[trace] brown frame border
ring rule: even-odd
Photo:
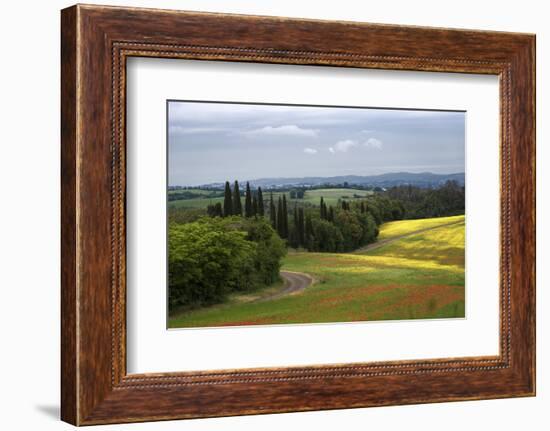
[[[62,10],[61,43],[61,107],[62,231],[61,418],[76,425],[328,409],[525,396],[535,395],[535,35],[524,34],[278,18],[147,9],[78,5]],[[493,74],[500,76],[501,132],[501,341],[499,356],[300,367],[127,375],[125,364],[125,287],[125,66],[128,56],[138,56],[387,69]]]

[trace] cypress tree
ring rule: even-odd
[[[360,207],[360,211],[363,215],[365,212],[365,205],[364,201],[362,201]]]
[[[242,216],[242,206],[240,193],[238,181],[236,179],[234,184],[233,201],[233,214],[236,215]]]
[[[279,195],[277,206],[277,233],[278,231],[280,237],[284,239],[284,224],[283,207],[282,200],[280,196]]]
[[[214,207],[214,212],[215,216],[220,217],[224,216],[223,215],[223,212],[221,203],[219,202],[217,202]]]
[[[255,217],[257,217],[258,213],[258,204],[257,193],[254,193],[252,199],[252,215]]]
[[[311,216],[310,214],[307,214],[305,221],[305,245],[308,250],[311,251],[313,250],[313,244],[314,236],[312,223]]]
[[[226,181],[225,185],[224,200],[224,208],[223,206],[224,217],[227,217],[233,215],[233,209],[231,191],[229,181]]]
[[[321,197],[320,200],[320,218],[322,219],[326,219],[326,208],[325,206],[323,197]]]
[[[277,226],[276,213],[275,205],[273,199],[273,194],[271,191],[270,196],[270,209],[269,207],[270,215],[270,221],[273,228],[273,229],[277,230]]]
[[[298,233],[298,237],[299,245],[304,246],[305,246],[305,237],[304,216],[304,209],[300,207],[298,215],[298,228],[299,226]]]
[[[293,215],[294,230],[293,235],[293,239],[294,245],[297,249],[298,246],[299,248],[300,242],[299,224],[297,202],[295,205]]]
[[[283,206],[283,230],[284,238],[288,238],[289,229],[288,228],[288,212],[287,207],[286,194],[283,194],[283,198],[282,202]]]
[[[263,217],[264,215],[264,203],[262,191],[261,187],[258,187],[258,197],[257,195],[258,203],[258,214]]]
[[[330,207],[329,205],[328,217],[328,221],[333,222],[334,222],[334,209],[332,205]]]
[[[245,217],[251,217],[252,215],[252,201],[250,187],[248,181],[246,185],[245,198]]]

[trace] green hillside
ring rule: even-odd
[[[315,283],[301,292],[267,301],[260,301],[237,297],[227,303],[172,316],[169,320],[169,327],[223,326],[268,324],[387,320],[464,317],[464,245],[465,229],[464,216],[434,219],[408,220],[388,223],[381,226],[380,239],[389,240],[379,247],[359,254],[294,252],[288,254],[284,261],[283,270],[305,273],[314,278]],[[351,189],[340,189],[350,194]],[[429,229],[419,233],[413,233],[424,229]]]

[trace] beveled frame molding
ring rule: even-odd
[[[62,11],[62,388],[61,419],[76,425],[373,406],[535,395],[535,39],[534,35],[234,15],[78,5]],[[491,74],[500,76],[501,136],[501,209],[500,352],[498,356],[256,369],[128,375],[126,371],[125,272],[125,150],[126,59],[132,56],[389,69]]]

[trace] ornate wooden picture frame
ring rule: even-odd
[[[64,421],[79,425],[376,406],[526,396],[535,395],[535,39],[534,35],[340,22],[78,5],[62,11],[61,45],[62,95],[62,311],[61,416]],[[500,221],[500,355],[494,356],[237,370],[143,374],[126,373],[126,263],[125,259],[126,123],[126,60],[132,56],[303,65],[324,65],[357,68],[490,74],[500,77],[501,216]]]

